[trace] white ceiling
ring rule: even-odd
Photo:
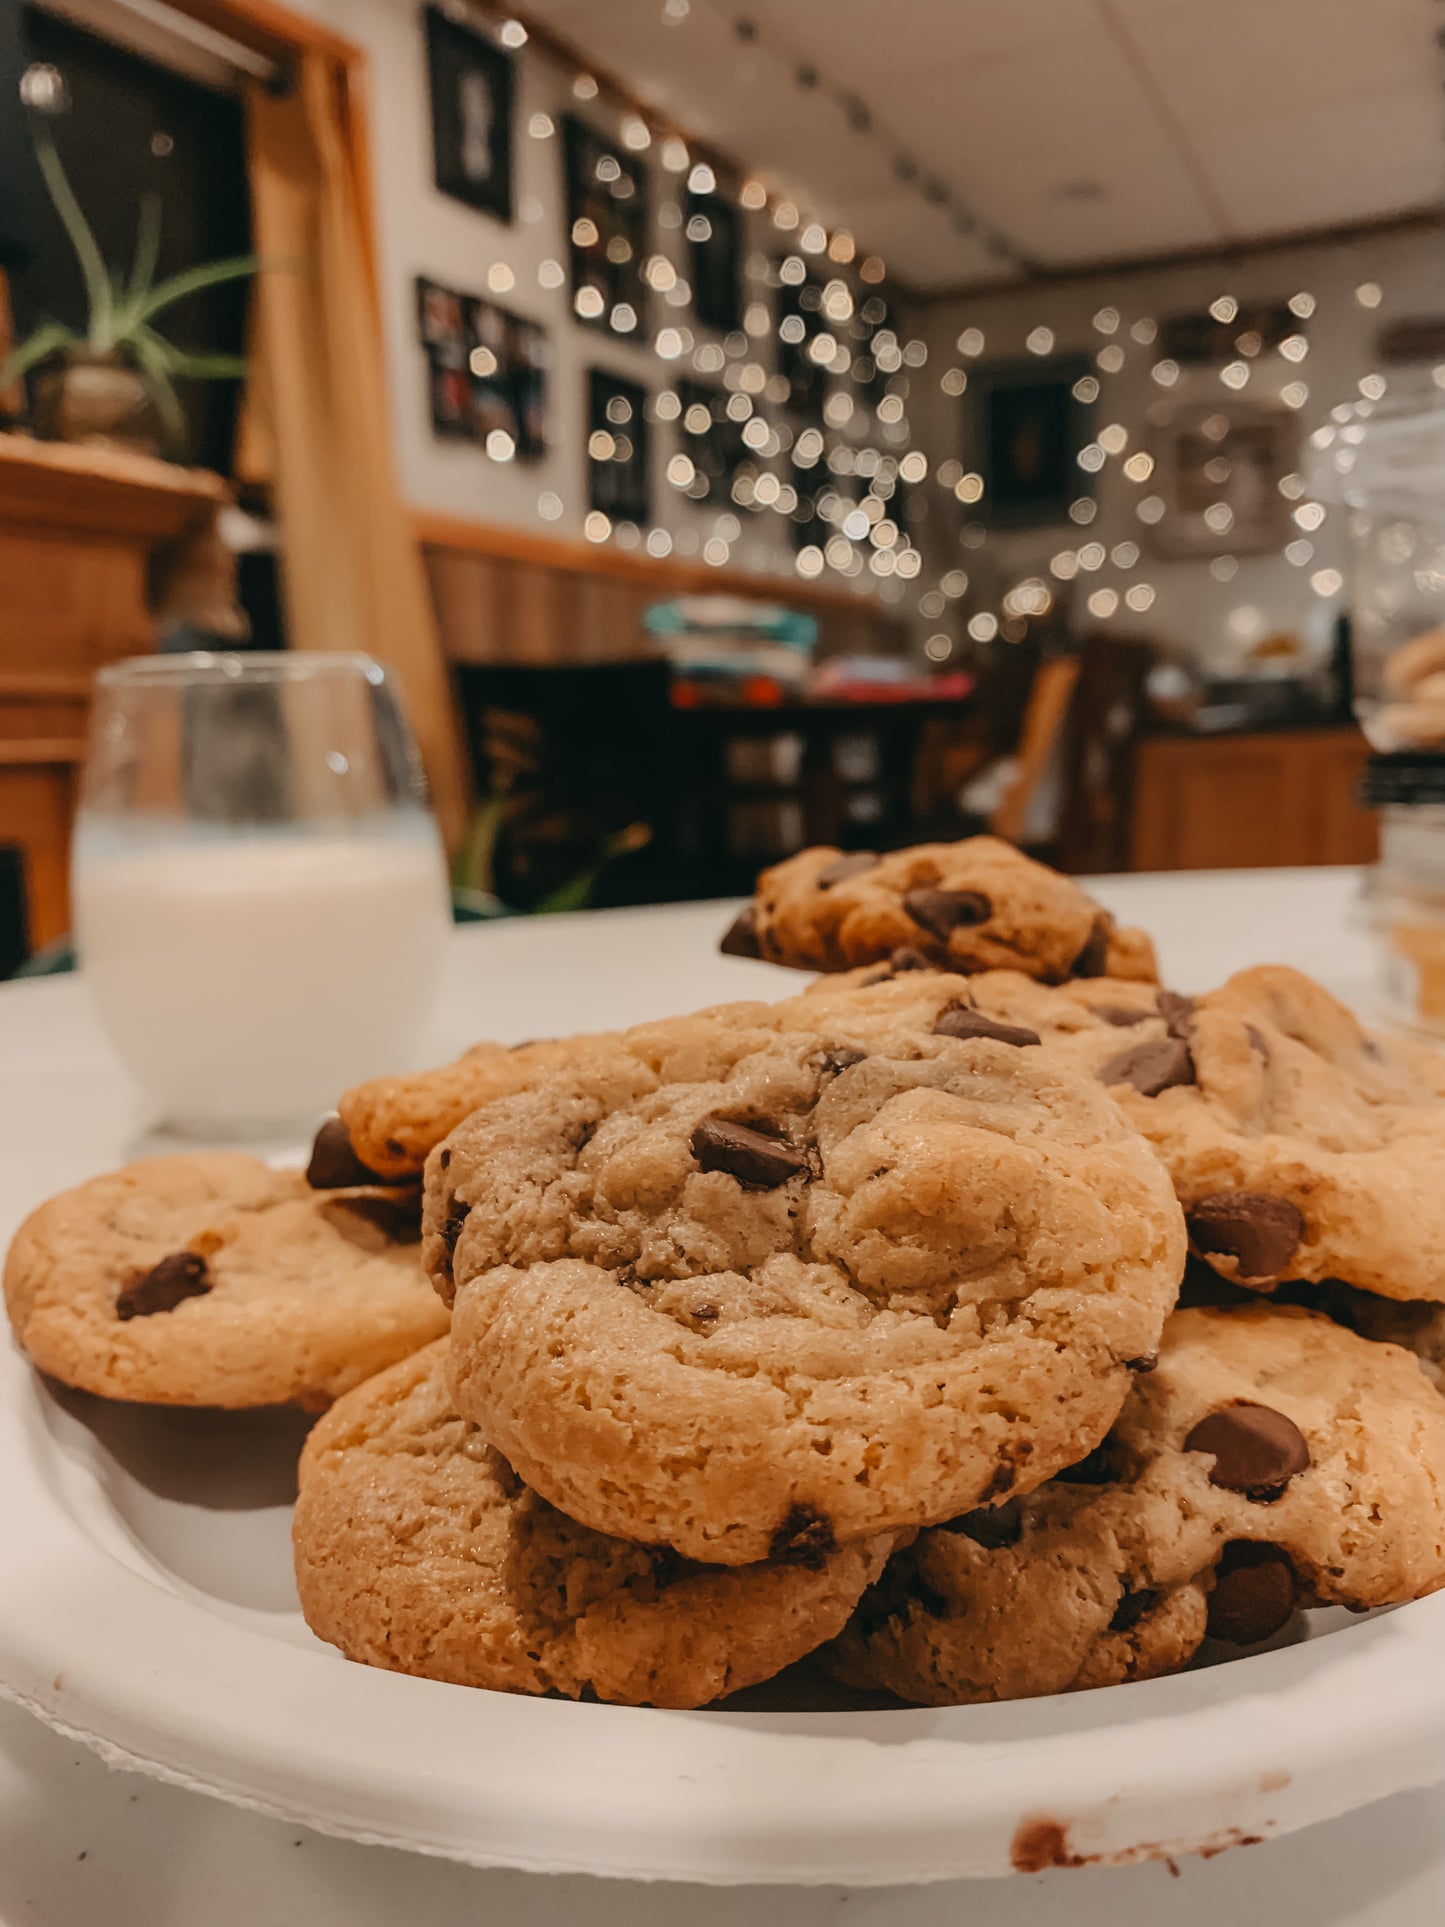
[[[525,0],[525,13],[556,30],[678,124],[729,152],[829,225],[846,225],[904,279],[923,289],[1017,277],[1018,271],[894,176],[894,160],[904,151],[1020,253],[1052,269],[1231,245],[1438,206],[1445,191],[1445,98],[1435,30],[1445,19],[1439,0],[671,0],[686,16],[669,25],[662,0]],[[857,95],[873,114],[873,132],[852,128],[837,95]],[[806,62],[821,78],[814,91],[799,90],[793,75]],[[753,43],[737,37],[740,14],[757,25]]]

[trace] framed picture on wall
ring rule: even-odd
[[[607,515],[613,522],[628,521],[644,526],[651,519],[648,423],[645,414],[647,392],[638,384],[595,367],[588,371],[587,419],[588,427],[588,507]]]
[[[1247,553],[1260,554],[1280,551],[1294,532],[1289,501],[1279,492],[1278,481],[1298,467],[1301,431],[1296,413],[1283,407],[1235,402],[1182,407],[1156,429],[1152,444],[1155,459],[1154,490],[1165,501],[1165,512],[1146,537],[1153,553],[1168,559]]]
[[[1092,476],[1078,466],[1077,453],[1089,439],[1090,408],[1075,397],[1074,387],[1092,366],[1085,357],[986,365],[970,373],[964,408],[965,466],[974,468],[983,478],[984,493],[973,514],[977,520],[1000,528],[1040,526],[1067,520],[1070,502],[1092,493]]]
[[[644,333],[646,288],[641,274],[649,237],[648,175],[645,166],[576,116],[567,116],[563,125],[571,276],[574,309],[579,319],[593,326],[606,327],[624,339]]]
[[[547,375],[550,358],[548,335],[541,325],[480,298],[459,293],[420,276],[417,285],[419,333],[427,356],[429,402],[434,433],[446,439],[469,439],[483,444],[495,429],[510,437],[516,459],[527,461],[543,455],[546,444]]]
[[[509,55],[486,38],[431,6],[425,12],[435,186],[441,191],[510,224],[513,209],[512,142],[514,67]]]
[[[742,432],[742,424],[728,417],[729,393],[712,385],[685,378],[679,380],[676,387],[681,410],[679,421],[679,448],[695,463],[696,482],[686,492],[692,500],[713,504],[729,502],[733,484],[740,470],[750,457]]]
[[[782,279],[787,267],[786,262],[775,265],[779,370],[789,383],[788,407],[797,416],[810,423],[821,424],[830,382],[828,368],[812,354],[812,343],[832,333],[822,313],[822,286],[811,275],[799,281]]]
[[[740,329],[742,312],[740,244],[740,218],[737,208],[719,190],[701,194],[689,189],[685,196],[686,234],[690,252],[690,274],[695,318],[706,327],[725,333]]]

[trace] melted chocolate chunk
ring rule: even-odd
[[[774,1188],[807,1171],[807,1156],[765,1125],[745,1124],[715,1113],[705,1116],[694,1129],[691,1140],[691,1151],[702,1171],[721,1171],[757,1188]]]
[[[967,1004],[955,1003],[941,1012],[933,1027],[933,1034],[961,1039],[984,1038],[1019,1047],[1040,1045],[1040,1035],[1029,1028],[1002,1023],[989,1017],[981,1011]]]
[[[875,868],[881,860],[875,851],[859,851],[839,856],[823,868],[814,879],[815,885],[819,890],[826,890],[841,882]]]
[[[1017,1499],[1009,1499],[998,1505],[981,1507],[948,1522],[944,1529],[966,1536],[987,1550],[1003,1549],[1018,1543],[1022,1533],[1022,1502]]]
[[[212,1288],[206,1259],[197,1253],[184,1250],[167,1255],[149,1270],[134,1275],[118,1293],[115,1310],[119,1321],[170,1312],[186,1299],[206,1295]]]
[[[1272,1279],[1281,1275],[1292,1260],[1305,1234],[1304,1216],[1293,1202],[1262,1193],[1239,1190],[1210,1194],[1199,1199],[1186,1210],[1186,1220],[1195,1248],[1202,1253],[1235,1257],[1240,1278]]]
[[[1241,1400],[1217,1409],[1196,1424],[1184,1440],[1183,1451],[1212,1454],[1215,1462],[1209,1473],[1210,1483],[1260,1502],[1274,1501],[1283,1493],[1290,1480],[1310,1467],[1311,1458],[1307,1441],[1297,1425],[1285,1415],[1263,1404]]]
[[[1095,918],[1088,937],[1070,969],[1070,974],[1078,977],[1096,978],[1107,974],[1108,945],[1112,921],[1107,914],[1102,913]]]
[[[370,1253],[379,1253],[394,1244],[416,1244],[421,1238],[421,1193],[419,1187],[390,1196],[337,1199],[328,1200],[320,1207],[333,1228],[349,1242]]]
[[[866,1060],[867,1053],[849,1046],[831,1046],[820,1052],[815,1060],[822,1072],[828,1075],[837,1075],[844,1071]]]
[[[453,1197],[441,1229],[441,1238],[446,1251],[449,1265],[469,1215],[470,1206]]]
[[[940,967],[917,948],[903,946],[895,949],[890,956],[886,974],[895,975],[913,971],[935,971]]]
[[[1278,1545],[1236,1540],[1225,1546],[1208,1603],[1207,1630],[1213,1637],[1237,1645],[1252,1645],[1267,1639],[1286,1624],[1297,1607],[1297,1591],[1293,1571],[1287,1555]]]
[[[1186,1041],[1191,1033],[1197,1006],[1195,998],[1162,988],[1158,993],[1156,1001],[1159,1015],[1165,1019],[1167,1032],[1170,1036]]]
[[[305,1179],[312,1189],[325,1190],[392,1183],[364,1164],[355,1151],[347,1128],[338,1116],[325,1120],[315,1135]]]
[[[790,1511],[774,1533],[770,1546],[770,1556],[776,1563],[804,1565],[816,1571],[837,1547],[831,1522],[825,1516],[806,1506],[797,1506]]]
[[[919,888],[907,892],[902,899],[902,907],[911,920],[943,942],[954,929],[979,925],[987,921],[994,911],[987,895],[976,891],[952,891],[936,888]]]
[[[722,954],[753,959],[761,959],[763,954],[758,935],[756,908],[750,903],[740,911],[720,940],[719,949]]]
[[[1098,1073],[1099,1080],[1107,1086],[1128,1084],[1142,1096],[1152,1097],[1171,1087],[1191,1085],[1195,1082],[1195,1068],[1187,1045],[1176,1037],[1167,1037],[1141,1043],[1131,1047],[1110,1060]]]
[[[1113,1483],[1121,1477],[1120,1453],[1112,1440],[1106,1438],[1081,1460],[1057,1473],[1055,1477],[1059,1482],[1097,1487]]]
[[[1130,1009],[1120,1006],[1099,1005],[1090,1007],[1093,1015],[1105,1022],[1116,1027],[1133,1027],[1148,1021],[1151,1013],[1145,1010]]]
[[[1130,1631],[1154,1609],[1163,1595],[1156,1589],[1143,1587],[1133,1590],[1127,1589],[1123,1592],[1109,1623],[1109,1631],[1119,1633]]]

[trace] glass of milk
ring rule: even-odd
[[[80,964],[116,1052],[174,1130],[201,1137],[268,1135],[313,1118],[359,1078],[408,1068],[437,990],[450,917],[445,861],[414,743],[393,680],[362,654],[287,653],[160,656],[122,662],[99,672],[74,846],[73,899]]]

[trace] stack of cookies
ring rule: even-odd
[[[1445,1058],[1371,1035],[1308,978],[1261,966],[1196,999],[1159,989],[1148,937],[1119,927],[1074,884],[989,838],[874,857],[810,850],[768,872],[723,947],[826,974],[784,1001],[731,1004],[614,1033],[472,1051],[434,1073],[375,1081],[344,1095],[304,1178],[233,1158],[138,1165],[45,1205],[15,1241],[5,1279],[16,1332],[45,1370],[110,1395],[188,1402],[334,1401],[303,1451],[294,1538],[300,1600],[311,1628],[354,1659],[461,1684],[664,1706],[703,1706],[811,1656],[844,1685],[935,1704],[1014,1698],[1149,1677],[1284,1634],[1303,1608],[1397,1604],[1445,1584],[1445,1402],[1431,1377],[1445,1362]]]

